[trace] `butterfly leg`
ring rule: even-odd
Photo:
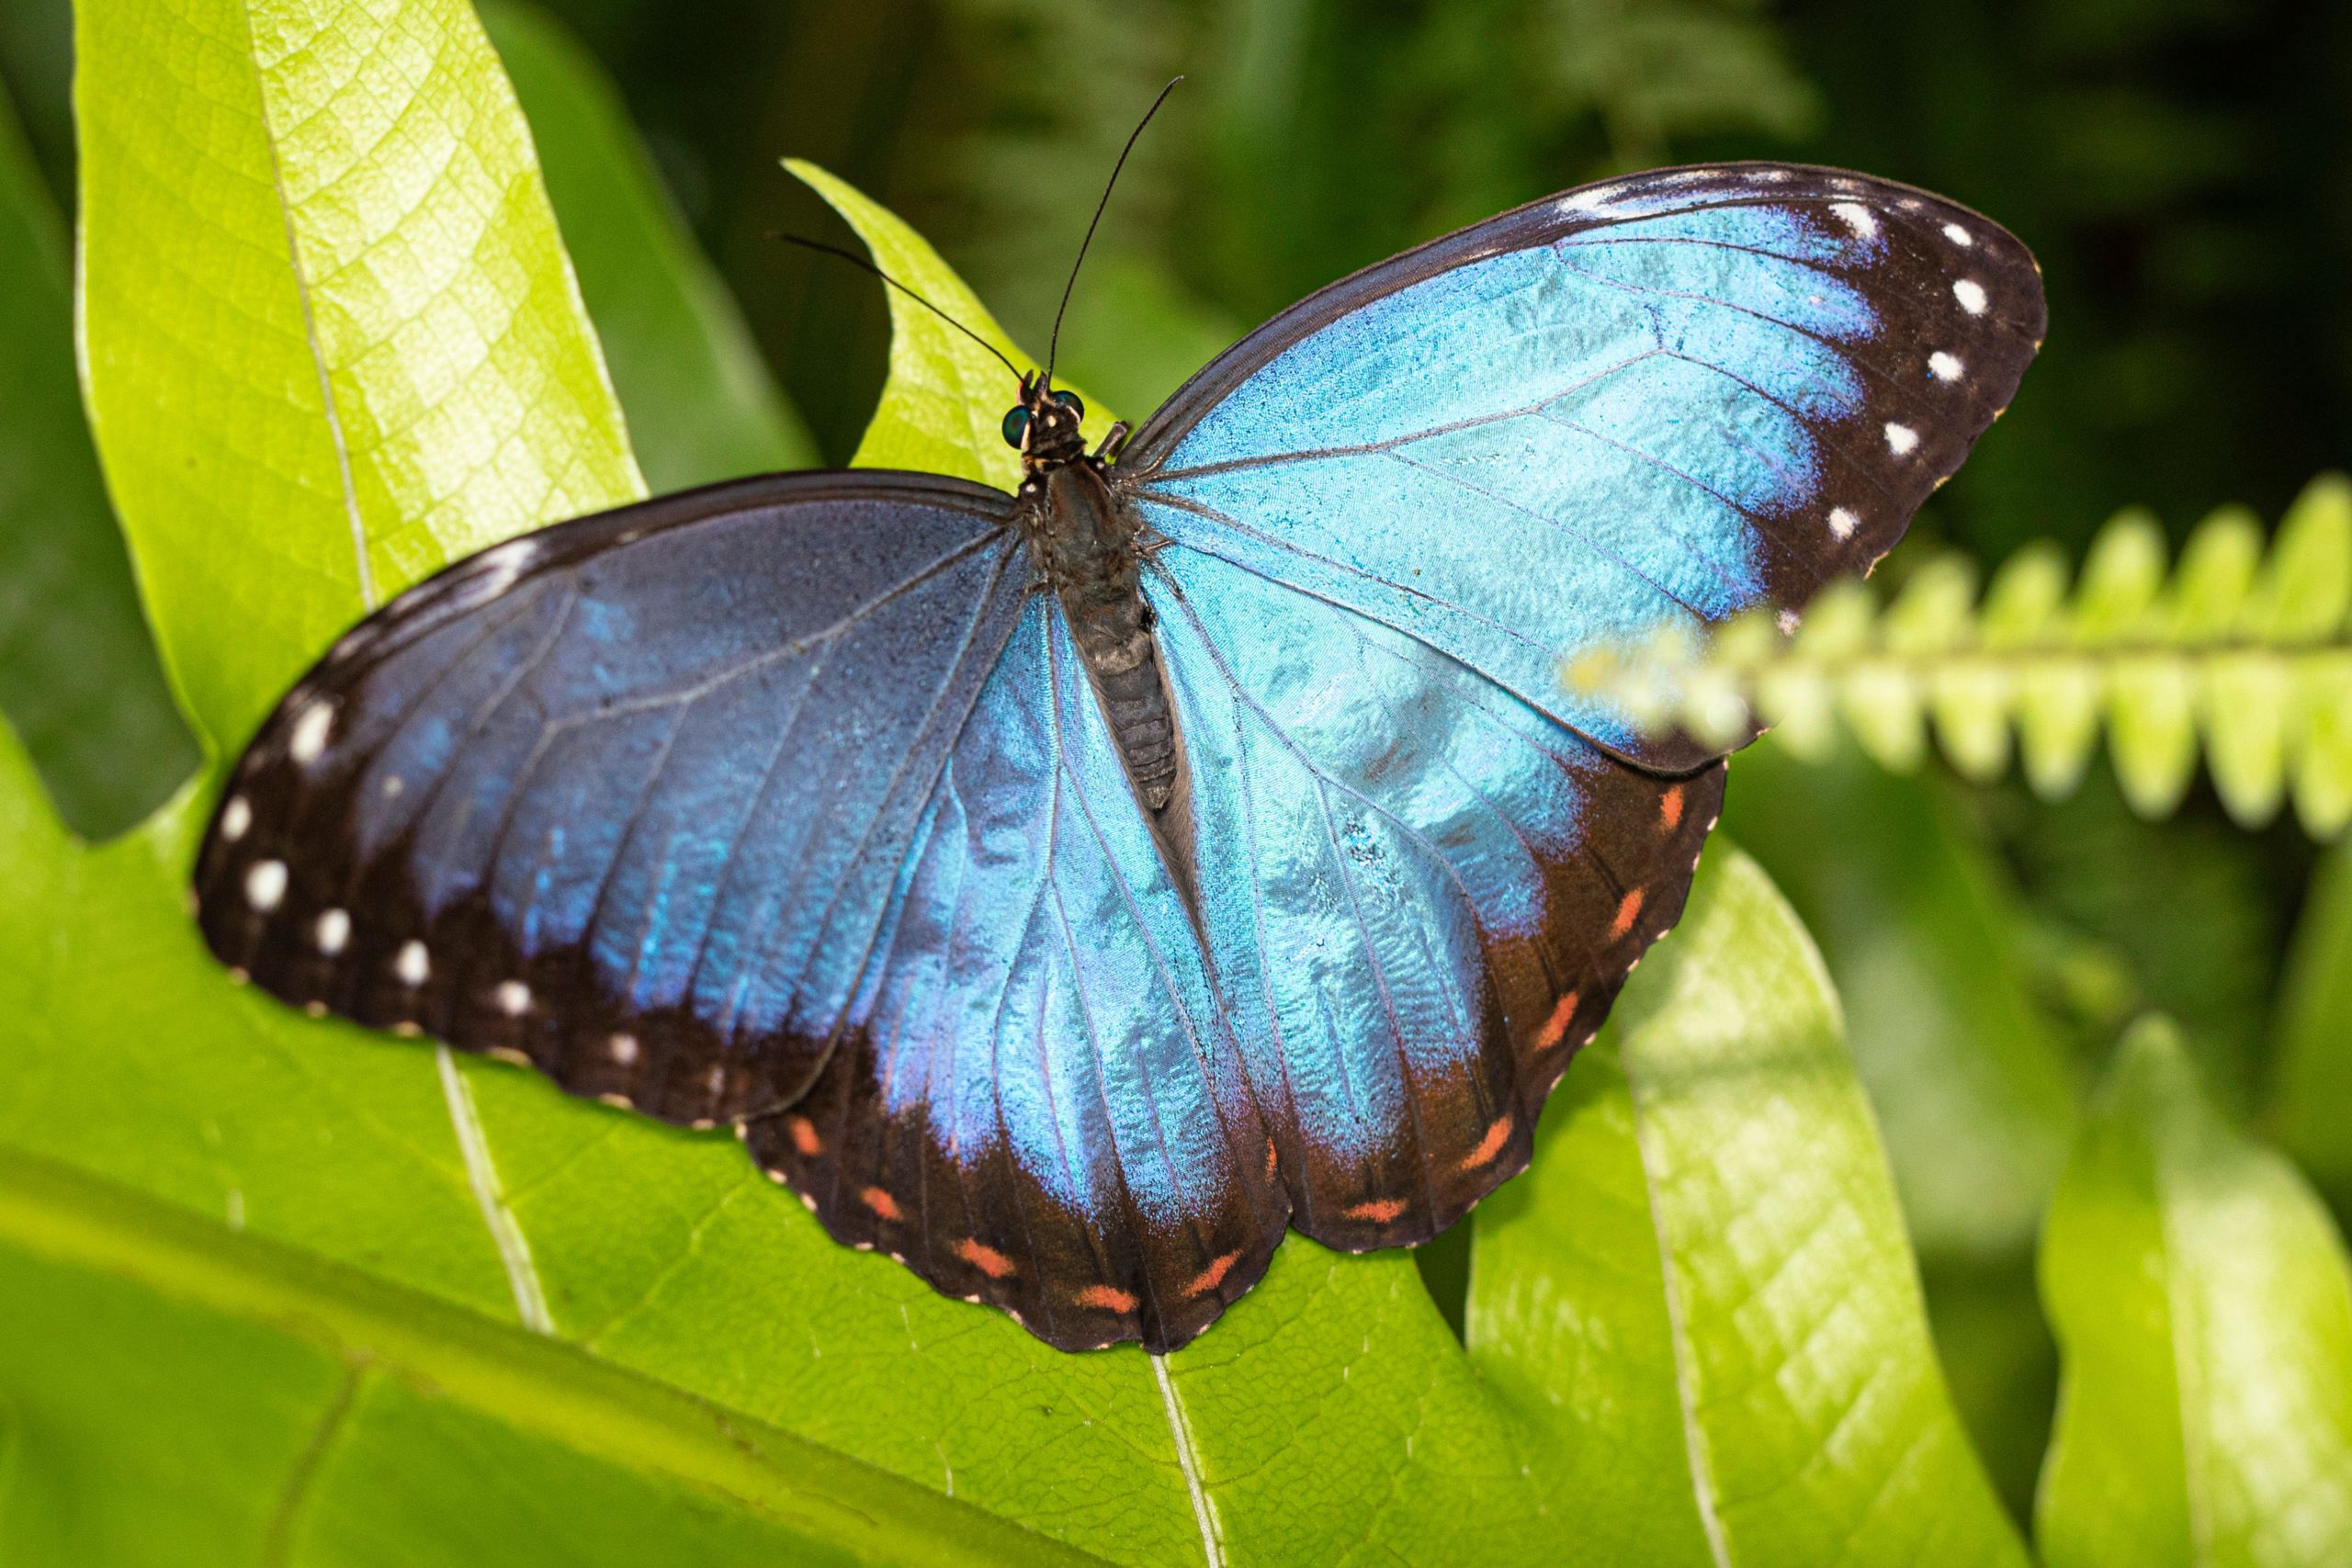
[[[1093,454],[1094,460],[1098,462],[1114,461],[1124,447],[1131,433],[1131,427],[1127,422],[1120,421],[1113,424]]]

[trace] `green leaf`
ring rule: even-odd
[[[627,116],[616,90],[587,51],[554,18],[535,6],[502,3],[483,6],[481,16],[526,115],[550,197],[628,422],[630,436],[650,488],[664,492],[754,473],[814,466],[818,460],[811,437],[769,373],[735,302],[694,239]]]
[[[2023,1564],[2025,1554],[1967,1445],[1937,1368],[1894,1196],[1867,1105],[1846,1058],[1837,1001],[1805,932],[1757,865],[1719,839],[1703,862],[1682,923],[1629,987],[1604,1037],[1577,1062],[1544,1118],[1543,1158],[1482,1209],[1475,1243],[1467,1334],[1474,1357],[1535,1426],[1544,1484],[1593,1562],[1736,1565],[1848,1562]]]
[[[350,0],[263,6],[245,0],[114,0],[77,10],[83,335],[92,423],[164,657],[187,710],[216,756],[240,743],[280,691],[358,614],[448,561],[529,526],[612,505],[643,493],[613,394],[534,163],[528,132],[496,59],[465,0],[413,0],[391,10]]]
[[[2288,1163],[2234,1132],[2211,1107],[2172,1027],[2151,1019],[2128,1036],[2079,1141],[2049,1215],[2041,1258],[2042,1294],[2064,1359],[2059,1416],[2037,1505],[2038,1543],[2050,1568],[2238,1564],[2250,1568],[2320,1568],[2352,1556],[2352,1267],[2324,1212]]]
[[[978,343],[940,318],[943,311],[1023,370],[1043,366],[1016,348],[978,299],[927,243],[899,218],[837,177],[806,161],[789,158],[784,165],[826,200],[864,241],[880,269],[936,308],[928,310],[898,288],[886,288],[893,330],[887,390],[853,459],[853,467],[899,468],[954,475],[1012,491],[1022,479],[1018,454],[1003,441],[1000,424],[1017,392],[1017,376]],[[1089,397],[1083,428],[1091,442],[1105,434],[1114,417]]]
[[[572,1564],[963,1563],[1095,1562],[929,1490],[483,1317],[251,1237],[229,1237],[182,1212],[48,1164],[0,1152],[0,1379],[26,1419],[22,1459],[0,1517],[0,1556],[12,1562],[562,1562]],[[91,1513],[71,1483],[99,1474],[126,1489],[125,1506]]]
[[[2075,1095],[2066,1040],[2036,997],[2019,935],[2024,915],[2014,884],[1958,819],[1951,795],[1933,779],[1889,776],[1844,748],[1821,763],[1798,762],[1769,741],[1733,761],[1724,826],[1771,872],[1824,949],[1847,1011],[1856,1066],[1882,1125],[1915,1243],[1929,1256],[1991,1258],[2028,1248],[2072,1137]]]
[[[2330,850],[2314,872],[2293,942],[2278,1006],[2271,1058],[2278,1064],[2271,1101],[2279,1137],[2286,1147],[2337,1204],[2337,1213],[2352,1216],[2352,843],[2340,843]]]
[[[160,802],[196,766],[196,754],[158,667],[86,429],[74,375],[67,233],[22,137],[4,90],[0,90],[0,707],[23,739],[68,821],[91,837],[118,831]]]

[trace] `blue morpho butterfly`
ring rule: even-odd
[[[1747,164],[1647,173],[1538,201],[1361,272],[1279,315],[1197,375],[1129,439],[1085,453],[1074,399],[1029,376],[1005,424],[1027,471],[1016,494],[917,472],[814,472],[732,482],[555,526],[454,565],[357,626],[288,694],[238,765],[199,856],[200,925],[218,957],[294,1004],[535,1065],[565,1088],[691,1126],[729,1122],[842,1242],[888,1250],[944,1292],[1000,1306],[1056,1347],[1184,1344],[1259,1280],[1286,1226],[1350,1251],[1425,1241],[1525,1166],[1544,1100],[1645,947],[1675,920],[1724,789],[1723,759],[1686,737],[1648,735],[1560,675],[1578,649],[1772,607],[1785,625],[1826,581],[1872,564],[2011,398],[2045,326],[2037,267],[2019,242],[1984,218],[1915,189],[1829,169]]]

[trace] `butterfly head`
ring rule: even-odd
[[[1053,389],[1044,377],[1034,372],[1022,379],[1019,401],[1005,415],[1001,429],[1006,443],[1022,452],[1024,468],[1032,471],[1058,467],[1076,461],[1085,453],[1080,426],[1085,412],[1081,400],[1072,391]]]

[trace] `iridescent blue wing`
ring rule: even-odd
[[[1150,585],[1183,734],[1206,943],[1301,1232],[1351,1251],[1428,1240],[1527,1162],[1538,1112],[1577,1048],[1589,1039],[1641,953],[1679,917],[1691,870],[1722,803],[1723,765],[1668,781],[1634,769],[1453,659],[1373,619],[1279,585],[1205,553],[1171,546],[1159,554]]]
[[[1136,435],[1114,479],[1159,537],[1150,586],[1181,718],[1207,942],[1304,1232],[1352,1248],[1426,1238],[1525,1162],[1530,1128],[1568,1052],[1589,1036],[1643,949],[1677,917],[1722,784],[1715,753],[1685,736],[1645,736],[1600,695],[1570,690],[1562,665],[1587,648],[1770,608],[1788,625],[1825,580],[1871,565],[2011,397],[2044,327],[2038,273],[2027,251],[1994,223],[1922,192],[1833,170],[1750,165],[1643,175],[1543,201],[1360,273],[1271,321],[1195,378]]]
[[[745,480],[564,525],[486,551],[404,594],[348,634],[283,700],[237,765],[198,858],[198,920],[220,959],[298,1006],[530,1060],[574,1092],[618,1098],[673,1122],[721,1121],[797,1099],[824,1064],[956,735],[1018,622],[1030,575],[1001,493],[943,478],[850,473]]]
[[[1834,170],[1754,164],[1646,174],[1543,200],[1365,270],[1276,317],[1190,381],[1141,431],[1118,466],[1121,480],[1161,535],[1372,617],[1455,658],[1596,741],[1645,766],[1687,771],[1711,759],[1688,739],[1639,737],[1604,697],[1565,690],[1560,661],[1600,641],[1644,637],[1663,624],[1708,625],[1759,604],[1799,609],[1824,580],[1871,565],[2012,397],[2046,320],[2037,269],[2025,247],[1990,220],[1924,192]]]
[[[1157,1352],[1188,1341],[1261,1276],[1288,1216],[1272,1155],[1190,916],[1150,832],[1057,604],[1037,598],[989,681],[930,801],[840,1046],[803,1103],[748,1128],[754,1157],[797,1190],[840,1240],[888,1251],[944,1292],[1004,1307],[1046,1341],[1071,1349],[1136,1338]]]

